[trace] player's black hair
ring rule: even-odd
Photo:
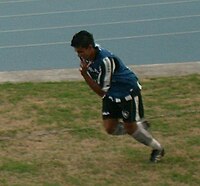
[[[92,34],[87,31],[83,30],[79,32],[74,35],[71,41],[71,46],[76,48],[79,47],[88,48],[90,44],[91,45],[94,47],[95,47],[95,44],[94,39]]]

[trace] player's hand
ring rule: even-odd
[[[83,75],[83,76],[87,74],[87,71],[89,66],[87,62],[85,61],[87,60],[81,59],[80,63],[80,67],[79,72],[80,70],[81,75]]]

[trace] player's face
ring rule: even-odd
[[[79,57],[84,59],[87,60],[92,60],[92,47],[90,46],[86,48],[81,47],[75,48],[75,50]]]

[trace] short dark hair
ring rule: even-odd
[[[71,41],[71,46],[76,48],[79,47],[88,48],[90,44],[91,45],[94,47],[95,47],[95,44],[94,39],[92,34],[87,31],[83,30],[79,32],[74,35]]]

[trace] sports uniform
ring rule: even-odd
[[[107,50],[97,46],[96,48],[97,52],[96,57],[89,67],[88,72],[93,79],[97,82],[106,93],[106,96],[104,96],[103,101],[102,113],[104,119],[109,118],[121,118],[125,121],[137,121],[144,117],[144,114],[141,94],[140,93],[141,89],[141,85],[139,84],[138,79],[134,72],[132,72],[129,68],[125,66],[119,58]]]

